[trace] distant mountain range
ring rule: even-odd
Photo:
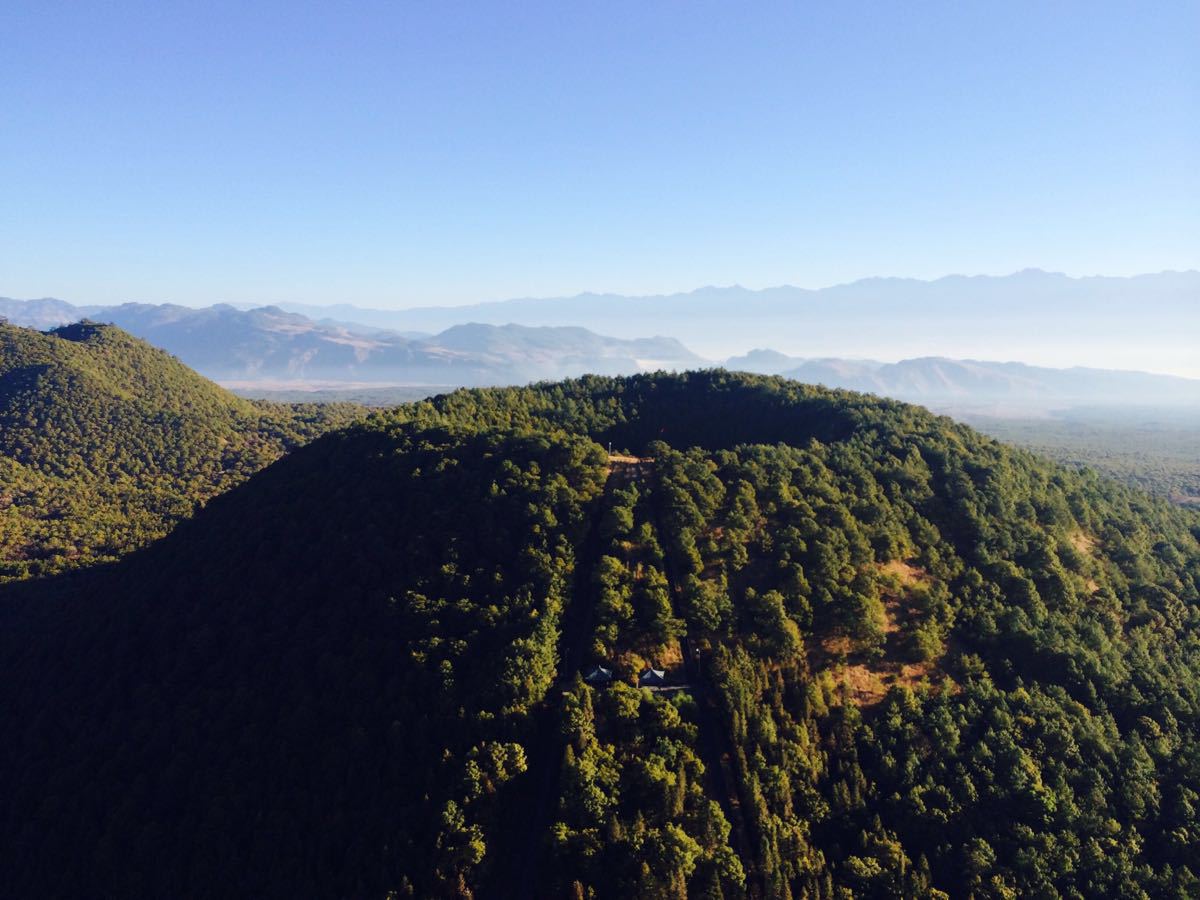
[[[53,298],[27,301],[0,299],[0,313],[13,324],[44,329],[86,318],[113,324],[175,355],[209,378],[228,381],[340,381],[451,385],[511,384],[588,373],[615,375],[649,370],[694,368],[708,364],[674,339],[661,337],[629,339],[609,338],[578,327],[529,327],[518,325],[457,324],[433,336],[414,336],[357,323],[320,322],[273,306],[246,310],[223,304],[203,308],[132,303],[109,307],[78,307]]]
[[[749,347],[769,345],[787,354],[809,358],[863,356],[890,359],[937,356],[1039,361],[1069,359],[1092,366],[1167,371],[1200,375],[1200,271],[1166,272],[1128,277],[1075,277],[1031,269],[1005,276],[950,276],[930,281],[900,278],[873,278],[816,290],[787,286],[756,290],[739,287],[707,287],[684,293],[644,296],[587,293],[565,298],[505,300],[468,306],[375,310],[344,305],[310,306],[283,303],[280,307],[318,319],[328,318],[402,330],[436,332],[465,321],[489,324],[574,325],[625,338],[659,333],[674,336],[700,355],[718,360]]]
[[[1005,410],[1085,405],[1145,405],[1149,406],[1200,405],[1200,380],[1138,372],[1077,367],[1064,369],[1031,366],[1017,362],[996,362],[929,357],[885,363],[870,360],[794,358],[771,350],[756,350],[726,362],[728,368],[764,374],[776,374],[804,382],[861,391],[929,405],[959,407],[963,405],[998,404]]]
[[[930,356],[1037,360],[1068,359],[1094,366],[1200,374],[1200,271],[1164,272],[1127,277],[1075,277],[1031,269],[1005,276],[950,276],[930,281],[900,278],[873,278],[816,290],[787,286],[755,290],[739,287],[707,287],[684,293],[649,296],[586,293],[562,298],[505,300],[464,306],[374,310],[341,303],[322,305],[279,302],[277,308],[334,328],[381,329],[418,342],[466,322],[495,325],[574,326],[622,339],[669,334],[705,358],[723,359],[748,347],[770,346],[789,355],[810,358],[862,356],[889,359]],[[0,301],[0,313],[15,322],[44,328],[62,324],[80,313],[96,317],[122,306],[79,306],[49,299],[32,301]]]
[[[824,290],[708,288],[686,294],[640,298],[593,294],[555,300],[514,300],[468,307],[382,311],[344,305],[243,308],[223,304],[202,308],[134,303],[111,306],[76,306],[57,299],[0,300],[0,313],[14,324],[46,329],[86,317],[114,324],[173,354],[204,375],[249,390],[386,385],[472,386],[514,384],[593,373],[610,375],[719,366],[893,397],[958,413],[994,411],[1003,415],[1080,405],[1200,405],[1200,380],[1127,371],[1119,352],[1100,367],[1063,369],[955,358],[947,353],[921,354],[894,363],[863,359],[881,331],[889,331],[892,351],[912,344],[913,330],[928,332],[931,341],[952,346],[956,358],[981,341],[1016,347],[1040,340],[1065,343],[1060,355],[1069,354],[1072,339],[1161,348],[1161,368],[1200,368],[1200,272],[1166,273],[1128,278],[1073,278],[1032,270],[1002,278],[874,279]],[[703,346],[773,344],[735,357],[693,353],[694,340]],[[798,344],[818,349],[814,354],[789,351]]]

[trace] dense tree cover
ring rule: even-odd
[[[905,435],[866,430],[837,445],[750,447],[715,452],[657,447],[669,526],[668,555],[682,567],[688,628],[703,637],[736,751],[739,783],[759,844],[750,865],[769,896],[925,896],[940,890],[955,896],[1193,896],[1200,886],[1193,869],[1198,833],[1189,802],[1200,787],[1197,748],[1200,553],[1196,520],[1140,495],[1044,464],[932,418]]]
[[[551,833],[554,855],[541,880],[548,896],[584,896],[666,898],[742,896],[744,872],[730,841],[730,825],[720,805],[705,788],[705,767],[698,753],[697,708],[689,692],[655,693],[619,681],[600,691],[579,681],[565,699],[563,728],[567,739],[557,813]]]
[[[701,758],[698,720],[702,714],[682,666],[679,638],[683,624],[674,614],[646,483],[638,484],[641,467],[620,467],[614,481],[633,481],[608,493],[595,539],[602,550],[592,579],[593,627],[585,671],[599,664],[613,672],[613,684],[592,686],[577,674],[559,704],[563,756],[550,839],[552,854],[535,887],[550,896],[678,898],[690,896],[741,896],[745,875],[730,841],[730,826]],[[647,665],[667,671],[668,687],[658,691],[637,688],[639,674]]]
[[[310,896],[455,895],[475,880],[504,807],[506,784],[525,770],[524,722],[553,679],[558,626],[586,504],[603,483],[602,452],[589,441],[561,436],[527,438],[402,431],[346,433],[303,448],[252,481],[219,498],[163,541],[106,571],[66,577],[57,600],[38,582],[13,585],[5,600],[0,635],[6,684],[0,690],[0,713],[10,726],[0,756],[0,831],[23,853],[2,855],[0,879],[15,896],[98,894],[108,896]],[[51,645],[28,639],[37,631],[56,635]]]
[[[1086,409],[1068,410],[1054,417],[1027,419],[980,417],[969,420],[975,427],[1000,440],[1020,445],[1067,465],[1090,467],[1104,475],[1168,498],[1178,504],[1200,508],[1200,409],[1145,408]]]
[[[295,452],[213,502],[162,541],[109,567],[0,588],[0,840],[21,853],[0,854],[0,881],[18,895],[518,896],[520,859],[540,859],[534,896],[657,897],[1194,897],[1200,844],[1200,518],[1090,473],[1062,469],[912,406],[762,377],[706,372],[459,392],[377,415]],[[633,686],[645,662],[667,669],[675,691],[653,692]],[[617,672],[612,687],[584,685],[579,673],[599,661]],[[654,461],[606,467],[606,442]]]
[[[829,442],[842,440],[867,422],[891,418],[897,426],[911,417],[925,415],[920,409],[845,391],[833,391],[776,378],[709,370],[679,374],[622,378],[596,376],[519,388],[461,390],[380,414],[379,421],[444,425],[452,422],[456,427],[531,430],[554,428],[589,435],[595,440],[618,449],[639,449],[658,439],[677,447],[730,447],[742,443],[789,443],[802,445],[813,439]]]
[[[0,578],[24,577],[112,558],[161,536],[199,504],[233,486],[295,446],[328,429],[347,423],[364,412],[350,405],[279,405],[242,400],[195,374],[173,358],[111,326],[78,323],[44,333],[0,323]]]

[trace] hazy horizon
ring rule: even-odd
[[[553,294],[482,295],[478,298],[439,303],[414,300],[403,305],[375,305],[333,297],[322,300],[296,300],[287,296],[277,296],[272,299],[232,299],[225,297],[176,299],[169,297],[142,297],[118,293],[115,299],[100,299],[47,292],[0,291],[0,297],[24,301],[56,300],[82,307],[128,304],[175,305],[197,309],[227,304],[244,310],[274,306],[305,306],[317,308],[343,306],[369,311],[399,312],[428,309],[458,309],[517,301],[553,301],[591,297],[617,296],[642,299],[685,296],[709,291],[742,290],[759,293],[788,289],[815,292],[873,282],[912,282],[929,284],[954,279],[971,280],[1002,279],[1027,273],[1061,276],[1074,281],[1094,279],[1133,279],[1158,275],[1186,275],[1200,272],[1200,266],[1178,266],[1149,271],[1074,273],[1037,266],[1025,266],[1011,271],[975,272],[952,271],[928,277],[899,274],[871,274],[825,283],[780,282],[756,284],[743,280],[720,283],[708,283],[657,291],[621,290],[613,288],[591,286]]]
[[[0,288],[13,297],[54,297],[82,307],[137,303],[294,308],[396,330],[434,332],[462,322],[575,325],[619,339],[672,336],[706,359],[720,360],[761,346],[799,357],[858,357],[886,361],[931,356],[1136,370],[1200,377],[1200,296],[1163,289],[1153,298],[1136,279],[1200,271],[1200,7],[1180,0],[1155,5],[996,3],[817,8],[789,3],[656,5],[622,2],[566,10],[554,3],[431,5],[372,2],[336,7],[218,2],[164,7],[143,0],[120,0],[99,10],[18,2],[3,14],[9,75],[0,84],[0,185],[8,214],[0,220]],[[1007,287],[1031,271],[1072,279],[1037,293]],[[1103,279],[1134,279],[1115,292]],[[832,298],[806,308],[800,297]]]
[[[708,284],[829,285],[888,275],[932,279],[949,272],[1014,272],[1023,268],[1123,274],[1200,267],[1200,58],[1194,53],[1200,13],[1195,4],[1000,4],[846,7],[606,4],[565,10],[558,4],[296,6],[279,2],[162,5],[121,0],[101,7],[11,3],[4,14],[7,75],[0,84],[0,183],[8,213],[0,224],[0,267],[6,292],[101,304],[136,298],[184,305],[338,301],[371,308],[458,305],[505,298],[569,296],[581,290],[657,296]]]
[[[387,310],[339,303],[337,297],[321,305],[288,302],[235,304],[233,308],[247,310],[276,306],[308,317],[401,332],[439,333],[458,324],[578,327],[619,339],[673,337],[704,360],[717,364],[760,348],[808,360],[834,358],[895,362],[927,357],[1018,363],[1051,368],[1084,368],[1137,371],[1200,379],[1200,355],[1196,350],[1200,311],[1192,295],[1200,293],[1200,273],[1190,270],[1122,276],[1072,276],[1035,269],[998,276],[950,275],[931,280],[896,277],[869,278],[818,289],[778,286],[763,288],[704,286],[680,293],[645,296],[587,292],[556,298],[513,298],[456,306],[419,306]],[[60,299],[86,311],[93,306],[68,297]]]

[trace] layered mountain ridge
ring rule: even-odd
[[[1089,359],[1096,347],[1111,347],[1104,364],[1128,359],[1151,330],[1164,349],[1146,368],[1194,372],[1193,336],[1200,334],[1200,274],[1175,272],[1129,279],[1079,279],[1033,271],[1002,278],[948,278],[933,282],[875,278],[824,290],[712,288],[686,294],[647,298],[588,295],[554,300],[516,301],[432,310],[366,310],[348,306],[310,307],[292,304],[248,309],[222,304],[201,308],[133,303],[109,307],[77,307],[55,300],[0,300],[0,312],[14,323],[42,328],[88,317],[111,322],[172,353],[204,375],[265,396],[267,391],[388,385],[444,387],[515,384],[589,374],[621,374],[722,365],[929,404],[955,412],[992,406],[1000,415],[1022,415],[1080,405],[1200,406],[1200,380],[1096,366],[1064,369],[905,351],[1004,347],[1005,356],[1044,355],[1030,340],[1045,334],[1063,335],[1056,355]],[[712,348],[769,343],[779,347],[806,346],[814,351],[803,355],[763,349],[731,357]],[[909,358],[887,363],[865,358],[872,350]],[[1070,335],[1086,335],[1087,352],[1071,353]],[[688,348],[705,347],[709,360]]]
[[[328,315],[382,327],[436,331],[466,320],[488,324],[575,325],[626,338],[652,334],[669,334],[706,358],[723,359],[748,347],[771,345],[791,355],[810,358],[863,356],[889,359],[940,356],[1037,360],[1052,355],[1095,366],[1197,373],[1193,346],[1200,331],[1200,271],[1170,271],[1126,277],[1072,277],[1059,273],[1029,269],[1003,276],[948,276],[932,280],[908,278],[871,278],[814,290],[787,285],[756,290],[740,286],[712,286],[684,292],[646,296],[594,292],[559,298],[502,300],[456,307],[418,307],[400,310],[372,310],[292,304],[285,307],[319,318]],[[1141,351],[1153,346],[1153,356]]]
[[[979,404],[1009,402],[1020,408],[1031,409],[1085,405],[1110,406],[1200,406],[1200,380],[1140,372],[1073,367],[1065,369],[1033,366],[1022,363],[951,359],[936,357],[903,360],[895,363],[853,359],[809,359],[793,357],[770,350],[756,350],[727,361],[728,368],[764,374],[775,374],[805,382],[882,395],[912,402],[943,404]]]
[[[557,378],[585,373],[626,374],[649,370],[695,367],[705,362],[671,338],[612,339],[578,327],[532,327],[517,325],[456,324],[436,335],[419,336],[352,323],[316,320],[272,306],[243,310],[224,303],[204,308],[133,303],[110,307],[73,307],[60,301],[2,301],[0,313],[16,324],[40,328],[88,318],[111,323],[175,355],[207,377],[225,381],[339,381],[445,385],[494,385]]]

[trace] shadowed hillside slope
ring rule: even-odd
[[[1200,835],[1200,518],[1094,476],[1056,467],[914,407],[762,377],[711,372],[461,392],[384,413],[295,452],[216,500],[162,541],[110,567],[0,589],[0,841],[21,851],[0,856],[0,880],[18,895],[723,897],[1194,896]]]
[[[65,566],[114,557],[161,535],[199,503],[234,485],[304,440],[356,417],[361,412],[350,405],[290,406],[245,401],[197,375],[172,357],[110,326],[79,323],[44,333],[0,324],[0,554],[0,574],[11,577],[57,570]]]

